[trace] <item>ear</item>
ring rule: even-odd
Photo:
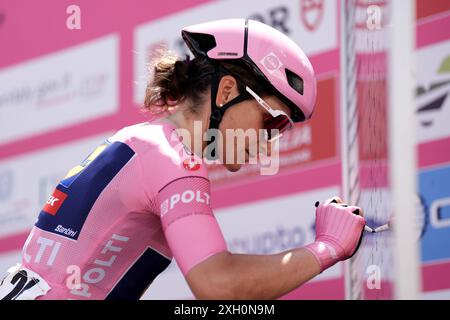
[[[225,104],[233,99],[239,95],[239,93],[237,83],[234,77],[230,75],[226,75],[221,78],[219,84],[216,99],[216,105],[220,107],[221,105]]]

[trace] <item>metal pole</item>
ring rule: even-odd
[[[389,53],[389,131],[390,177],[393,196],[393,207],[396,218],[394,233],[395,295],[396,299],[418,299],[420,295],[419,257],[418,242],[414,235],[416,219],[415,210],[415,195],[417,190],[416,153],[415,124],[416,126],[415,111],[414,87],[415,65],[414,53],[415,47],[415,0],[390,1],[391,9],[390,43],[392,47]]]
[[[341,147],[342,169],[342,192],[345,201],[354,205],[358,204],[360,194],[359,183],[359,167],[358,134],[357,99],[356,88],[356,63],[355,40],[355,0],[340,0],[340,52],[341,106]],[[345,262],[344,266],[345,274],[345,291],[347,300],[352,300],[361,299],[361,291],[358,274],[361,270],[357,270],[354,266],[356,256]]]

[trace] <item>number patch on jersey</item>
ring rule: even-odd
[[[50,289],[49,285],[36,273],[20,266],[13,267],[10,273],[0,282],[0,300],[33,300],[40,296],[45,295]]]

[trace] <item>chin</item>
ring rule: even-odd
[[[241,169],[242,165],[243,164],[224,164],[224,165],[227,169],[227,170],[231,172],[235,172]]]

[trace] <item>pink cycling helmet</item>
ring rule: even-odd
[[[283,33],[267,25],[257,21],[246,19],[225,19],[194,25],[183,28],[182,36],[188,47],[195,57],[205,56],[212,60],[241,60],[258,76],[267,81],[266,85],[292,110],[292,120],[297,123],[309,119],[313,113],[316,99],[316,77],[311,63],[301,48],[293,41]]]

